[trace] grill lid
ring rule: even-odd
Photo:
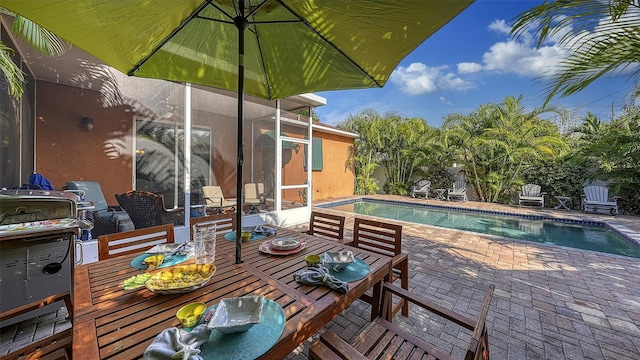
[[[76,195],[68,192],[40,190],[23,190],[0,190],[0,236],[55,230],[59,229],[69,231],[70,228],[77,228],[79,224],[76,220],[77,216]]]

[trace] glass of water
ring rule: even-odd
[[[204,222],[193,225],[193,231],[194,255],[196,264],[213,264],[215,260],[216,234],[216,223],[208,223]]]

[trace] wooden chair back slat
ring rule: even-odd
[[[166,224],[162,225],[113,234],[103,235],[98,238],[98,256],[99,260],[136,253],[159,244],[170,243],[174,243],[174,224]]]
[[[587,186],[583,188],[587,201],[594,201],[605,202],[609,201],[608,194],[608,188],[600,186]]]
[[[490,304],[495,288],[494,284],[491,284],[485,294],[482,306],[476,322],[473,329],[471,340],[466,353],[465,360],[473,360],[485,358],[488,359],[488,337],[486,329],[486,321],[488,314]]]
[[[369,250],[383,255],[392,256],[400,254],[402,245],[402,226],[400,225],[369,220],[360,218],[356,218],[354,222],[353,245],[354,246]]]
[[[199,224],[205,225],[212,224],[216,224],[216,236],[221,234],[225,234],[231,232],[236,231],[237,228],[236,223],[236,213],[224,213],[220,214],[198,217],[190,219],[190,239],[193,239],[193,231],[194,225]]]
[[[475,320],[457,312],[453,309],[449,309],[425,298],[411,293],[390,283],[386,282],[383,287],[383,310],[382,317],[377,317],[364,327],[361,333],[355,336],[353,342],[349,344],[330,330],[325,331],[309,350],[309,360],[338,359],[427,359],[436,360],[441,359],[452,360],[453,358],[448,352],[442,350],[450,348],[452,344],[434,342],[427,337],[419,337],[407,330],[393,323],[392,297],[400,298],[407,302],[415,304],[414,309],[421,308],[421,312],[413,314],[418,316],[416,326],[420,326],[420,319],[427,321],[432,317],[424,312],[439,316],[471,331],[471,335],[464,360],[489,360],[489,350],[486,321],[495,286],[491,284],[485,293],[482,307]],[[456,342],[460,340],[453,337]]]
[[[408,289],[408,283],[409,279],[408,270],[408,256],[402,253],[402,227],[401,225],[365,219],[356,217],[354,221],[353,241],[350,245],[366,250],[387,256],[393,257],[392,262],[391,282],[400,279],[402,288]],[[401,309],[403,314],[407,317],[409,310],[407,301],[401,300],[393,307],[393,314]],[[377,315],[375,299],[365,292],[361,299],[372,304],[372,320]]]
[[[466,181],[464,180],[456,180],[453,184],[453,188],[454,192],[459,192],[466,191]]]
[[[344,236],[345,217],[337,215],[312,211],[310,219],[309,231],[307,233],[311,235],[318,235],[338,240],[342,240]]]
[[[526,184],[522,186],[522,196],[532,197],[536,197],[540,196],[541,192],[541,186],[534,184]]]

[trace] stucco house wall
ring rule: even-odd
[[[323,143],[323,156],[324,166],[322,171],[313,171],[312,175],[313,193],[313,201],[317,201],[325,199],[335,198],[353,195],[355,180],[354,170],[350,161],[350,158],[354,144],[354,138],[313,130],[313,137],[321,138]]]

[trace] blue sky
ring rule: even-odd
[[[553,68],[566,52],[553,41],[547,43],[540,49],[535,49],[535,43],[510,38],[508,34],[515,17],[522,12],[542,3],[542,1],[512,0],[478,0],[429,38],[401,62],[383,88],[321,92],[316,93],[327,99],[327,105],[315,109],[323,123],[335,124],[365,108],[373,108],[382,114],[390,110],[408,117],[424,118],[430,126],[440,127],[444,117],[452,113],[469,114],[484,104],[501,102],[508,96],[523,97],[523,103],[528,110],[541,106],[544,99],[544,90],[548,84],[540,74]],[[613,104],[619,108],[633,84],[628,75],[618,75],[599,80],[578,94],[563,98],[556,97],[550,104],[570,109],[579,116],[584,116],[589,110],[602,120],[610,120]]]

